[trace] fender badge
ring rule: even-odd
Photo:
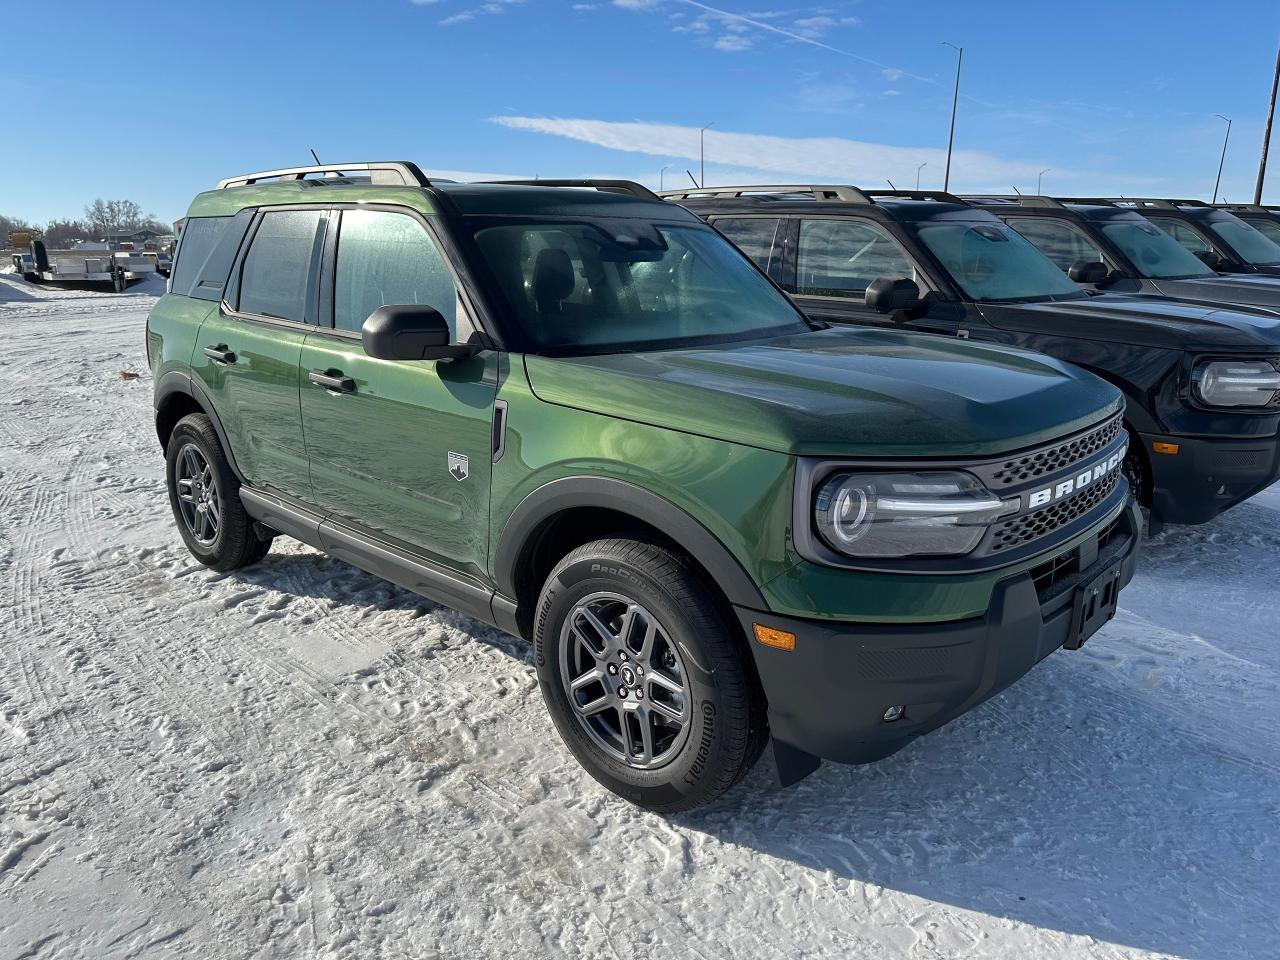
[[[461,482],[469,476],[469,458],[465,455],[449,451],[448,454],[448,471],[455,479]]]

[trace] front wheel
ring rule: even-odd
[[[211,420],[203,412],[185,416],[175,427],[166,448],[167,481],[172,510],[181,535],[190,552],[203,564],[225,572],[260,560],[269,550],[271,538],[262,536],[244,509],[239,497],[239,483],[222,449]]]
[[[713,800],[737,783],[757,760],[767,734],[763,696],[744,649],[686,558],[663,546],[629,539],[605,539],[585,545],[568,554],[549,575],[538,603],[534,636],[535,656],[542,694],[562,739],[585,769],[604,786],[638,805],[660,812],[687,810]]]

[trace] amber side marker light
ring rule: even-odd
[[[796,643],[796,636],[791,633],[757,624],[752,624],[757,641],[766,646],[786,651],[794,650]]]
[[[1152,448],[1154,452],[1163,454],[1174,455],[1178,454],[1180,448],[1179,444],[1163,442],[1152,442]]]

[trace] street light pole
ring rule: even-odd
[[[944,177],[944,191],[948,191],[952,156],[960,77],[964,48],[943,40],[943,45],[949,46],[956,50],[958,54],[954,92],[945,172]]]
[[[1269,145],[1277,98],[1277,94],[1280,89],[1280,49],[1278,49],[1275,72],[1272,86],[1268,113],[1264,131],[1259,168],[1255,185],[1254,204],[1261,204],[1263,187],[1265,178]]]
[[[920,187],[920,173],[923,168],[927,166],[927,162],[923,162],[917,166],[916,186],[916,190],[919,191]]]
[[[1223,168],[1225,161],[1225,157],[1232,123],[1231,119],[1219,114],[1215,114],[1215,116],[1226,121],[1227,125],[1218,172],[1215,184],[1212,203],[1216,203]]]
[[[672,165],[668,164],[663,166],[660,170],[660,193],[664,188],[664,178],[665,170],[669,168]]]
[[[700,186],[705,188],[705,131],[714,125],[714,121],[700,128],[700,177],[701,181]]]
[[[1042,194],[1041,188],[1042,178],[1044,173],[1051,172],[1052,168],[1046,168],[1039,172],[1037,180],[1037,196]]]

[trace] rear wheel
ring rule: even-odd
[[[603,785],[636,804],[662,812],[675,812],[710,802],[734,785],[755,764],[767,733],[763,697],[741,644],[685,557],[665,547],[637,540],[605,539],[582,546],[565,557],[548,577],[537,607],[534,642],[542,693],[561,736],[584,768]]]
[[[167,480],[173,514],[186,546],[199,561],[219,571],[229,571],[260,560],[269,550],[272,537],[263,535],[245,511],[239,497],[239,483],[223,451],[211,421],[204,413],[185,416],[172,431],[166,451]]]

